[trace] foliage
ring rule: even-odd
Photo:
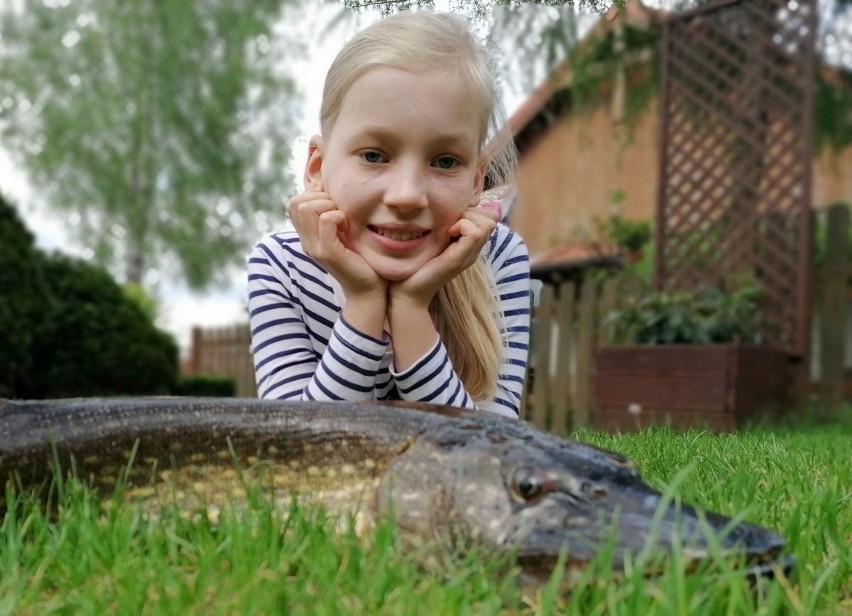
[[[852,115],[849,111],[852,107],[852,71],[846,72],[837,70],[834,74],[836,78],[832,84],[822,75],[818,76],[814,93],[815,123],[814,130],[817,148],[829,147],[836,152],[852,145]]]
[[[629,255],[635,255],[641,252],[650,242],[652,233],[650,220],[631,220],[616,214],[613,214],[605,218],[596,220],[596,226],[603,239],[613,243]]]
[[[714,287],[704,287],[696,291],[655,292],[636,299],[631,299],[626,307],[611,312],[605,319],[605,323],[614,325],[614,341],[623,343],[628,341],[643,344],[703,344],[739,342],[756,343],[760,341],[759,326],[759,288],[754,282],[744,282],[730,292]]]
[[[137,305],[137,307],[141,310],[148,320],[154,322],[158,315],[158,301],[153,295],[146,291],[142,285],[132,282],[127,282],[122,285],[122,290],[125,297]]]
[[[123,271],[125,281],[140,282],[151,268],[172,269],[196,289],[223,278],[225,264],[241,263],[247,244],[257,236],[256,212],[275,210],[292,183],[287,171],[294,120],[292,80],[282,75],[283,51],[273,29],[287,0],[185,2],[78,0],[71,2],[27,2],[0,10],[0,131],[6,148],[22,163],[52,208],[69,215],[70,226],[101,263]]]
[[[218,375],[201,375],[183,376],[179,378],[172,392],[174,395],[181,396],[218,397],[234,397],[236,390],[236,385],[234,379],[230,377]]]
[[[653,21],[647,29],[634,27],[625,23],[620,34],[618,29],[608,29],[603,35],[586,39],[569,53],[569,61],[572,69],[571,96],[575,108],[582,109],[610,102],[614,78],[618,71],[624,71],[626,83],[624,116],[622,120],[628,129],[633,128],[659,90],[659,67],[658,45],[661,35],[661,26]],[[629,58],[637,56],[645,50],[651,54],[648,62],[634,67],[628,67]]]
[[[49,292],[44,280],[41,265],[41,257],[35,246],[33,236],[25,226],[13,205],[0,194],[0,338],[4,341],[0,345],[0,397],[10,397],[21,387],[22,383],[32,371],[33,349],[36,341],[37,329],[43,321],[49,299]]]
[[[44,273],[51,299],[33,346],[32,373],[27,390],[20,392],[23,397],[40,398],[111,395],[167,394],[173,388],[177,371],[177,345],[170,335],[157,329],[135,302],[126,298],[120,286],[102,269],[80,260],[55,254],[44,257]]]
[[[0,332],[3,342],[0,346],[0,397],[24,397],[35,398],[100,395],[169,393],[174,383],[177,369],[177,346],[171,337],[154,326],[152,317],[144,313],[135,301],[127,298],[122,289],[105,271],[88,263],[59,255],[46,255],[34,246],[32,235],[21,221],[14,207],[0,197]]]
[[[546,7],[558,7],[567,6],[578,9],[602,13],[614,5],[621,6],[626,0],[468,0],[458,3],[456,9],[475,19],[481,19],[489,12],[499,7],[511,9],[517,9],[527,5]],[[401,11],[424,8],[432,9],[435,5],[434,0],[342,0],[344,5],[348,8],[360,10],[367,9],[377,9],[384,15],[390,14]]]

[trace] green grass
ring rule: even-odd
[[[614,580],[604,558],[590,567],[572,595],[559,591],[557,581],[530,595],[518,589],[509,565],[473,555],[443,563],[440,568],[422,566],[422,558],[399,546],[393,524],[385,523],[367,539],[359,539],[351,529],[338,530],[319,512],[302,510],[278,511],[258,497],[239,515],[226,513],[215,525],[204,519],[186,520],[177,511],[164,510],[158,520],[147,519],[130,505],[105,510],[77,481],[65,485],[51,516],[38,503],[6,493],[11,505],[0,530],[0,614],[336,614],[707,614],[852,614],[852,435],[847,425],[812,425],[796,428],[758,428],[731,435],[653,430],[634,435],[577,434],[577,438],[616,450],[632,458],[648,481],[662,490],[667,486],[684,501],[772,528],[786,537],[797,564],[794,575],[751,588],[739,573],[717,562],[694,574],[685,574],[675,558],[658,578],[646,579],[636,570]]]

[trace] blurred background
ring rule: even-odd
[[[284,224],[283,203],[300,188],[308,137],[318,132],[318,112],[326,69],[341,46],[357,30],[389,12],[388,3],[352,3],[278,0],[253,9],[245,2],[189,2],[193,9],[135,9],[123,11],[109,2],[65,1],[30,3],[4,0],[3,55],[16,66],[7,66],[0,106],[6,136],[0,146],[0,191],[15,203],[42,250],[57,250],[102,264],[121,281],[137,281],[157,305],[157,324],[176,336],[186,354],[192,326],[228,325],[245,319],[245,276],[239,260],[253,239]],[[123,141],[121,167],[139,162],[134,156],[158,157],[164,169],[150,169],[158,196],[148,200],[163,226],[201,224],[211,231],[205,238],[183,231],[190,246],[176,247],[181,238],[155,229],[139,230],[138,240],[129,239],[127,212],[115,212],[114,191],[135,191],[134,186],[93,187],[94,175],[107,176],[118,170],[102,168],[100,159],[70,160],[80,141],[106,159],[117,141]],[[117,52],[132,36],[144,36],[145,19],[175,20],[150,27],[165,48],[163,57],[154,61],[143,49],[111,62],[104,55]],[[196,181],[205,173],[216,181],[197,193],[187,186],[195,205],[188,206],[170,183],[169,173],[197,174]],[[233,67],[233,74],[219,71],[216,47],[227,40],[248,48],[245,66]],[[194,41],[178,20],[220,20],[219,26],[246,28],[240,33],[214,32]],[[472,2],[467,14],[476,15],[478,30],[487,37],[492,16]],[[131,121],[139,122],[138,131],[150,131],[147,153],[130,140]],[[204,109],[193,106],[208,87],[229,88],[233,79],[232,100],[220,100],[221,91],[209,90]],[[61,160],[41,161],[48,138],[64,151]],[[507,108],[515,107],[523,94],[522,83],[505,89]],[[157,113],[141,117],[133,100],[148,96]],[[208,54],[209,65],[197,74],[194,54]],[[166,75],[145,61],[176,63]],[[219,137],[235,149],[218,160]],[[170,123],[199,124],[182,136]],[[133,251],[142,246],[147,258],[133,266]],[[159,96],[176,106],[174,117],[158,117],[168,112]],[[435,10],[451,10],[449,0],[430,3]],[[109,103],[92,88],[110,88]],[[189,147],[200,148],[189,155],[200,160],[183,159]],[[185,216],[177,217],[171,210],[186,207]],[[390,10],[407,9],[411,3],[401,2]],[[199,116],[207,113],[224,115],[211,120]],[[174,169],[163,157],[177,157]],[[61,115],[47,119],[41,115],[56,111]],[[210,129],[223,130],[219,136],[203,132]],[[114,125],[100,123],[113,114]],[[103,85],[104,71],[114,71]],[[185,82],[176,93],[174,80]],[[595,16],[592,4],[584,12]]]
[[[651,223],[654,213],[655,170],[630,161],[654,159],[655,116],[656,70],[633,71],[637,63],[655,66],[662,19],[709,3],[698,0],[558,1],[471,0],[437,1],[202,0],[162,3],[151,0],[0,0],[0,192],[18,232],[33,236],[14,254],[32,264],[35,254],[64,255],[104,272],[156,327],[172,339],[185,371],[193,372],[193,329],[246,325],[244,256],[262,235],[285,226],[283,203],[300,188],[307,138],[318,131],[317,116],[325,71],[343,42],[364,25],[398,10],[431,8],[464,14],[492,53],[500,75],[505,107],[525,165],[538,169],[527,173],[508,221],[525,235],[538,268],[624,257],[608,248],[613,242],[630,245],[630,260],[650,259]],[[817,108],[815,147],[829,147],[817,162],[815,207],[852,200],[850,144],[852,140],[852,17],[848,0],[818,0],[817,60],[832,87]],[[0,346],[41,348],[37,356],[55,355],[76,328],[95,327],[102,317],[80,315],[60,329],[37,335],[39,326],[68,311],[53,300],[12,301],[13,275],[0,285]],[[531,148],[560,116],[578,123],[565,109],[604,98],[605,130],[582,119],[562,153],[536,154]],[[8,374],[20,374],[20,383],[0,386],[0,395],[44,395],[43,384],[21,385],[34,373],[54,369],[19,358],[8,359]],[[532,226],[530,213],[543,203],[557,213],[544,228]],[[589,74],[607,79],[607,87],[580,88],[577,77],[596,63]],[[573,68],[571,101],[564,98],[566,65]],[[553,161],[575,170],[576,184],[568,183]],[[72,292],[46,280],[47,298]],[[797,1],[790,0],[778,15],[796,14]],[[123,344],[102,342],[90,351],[106,357],[103,347]],[[12,268],[16,262],[10,257],[0,267]]]

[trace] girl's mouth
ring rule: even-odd
[[[409,250],[420,245],[429,232],[428,230],[395,229],[384,227],[380,227],[368,225],[368,230],[372,233],[375,240],[378,244],[388,249],[395,250]]]
[[[367,226],[371,231],[383,237],[398,241],[407,241],[425,236],[429,232],[425,231],[403,231],[371,226]]]

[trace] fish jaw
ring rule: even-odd
[[[610,556],[613,570],[623,571],[627,563],[645,563],[648,575],[658,572],[663,563],[675,555],[689,570],[717,555],[737,560],[764,574],[782,553],[785,541],[769,529],[694,508],[651,488],[623,456],[577,442],[567,441],[539,433],[533,438],[524,424],[477,428],[473,422],[422,435],[412,446],[390,464],[377,492],[379,510],[392,513],[401,531],[420,543],[432,540],[457,550],[477,547],[500,556],[513,556],[527,579],[545,582],[561,559],[570,576],[604,554]]]

